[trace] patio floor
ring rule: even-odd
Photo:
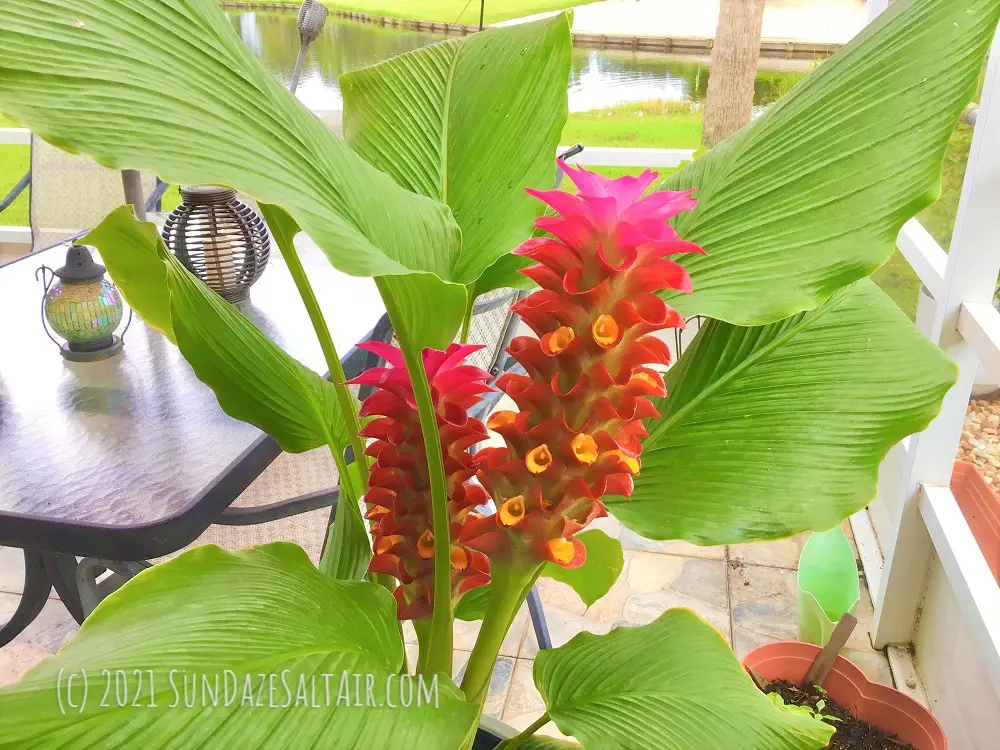
[[[678,541],[662,542],[647,540],[624,528],[612,519],[602,519],[595,524],[622,541],[625,559],[623,574],[609,593],[588,609],[568,586],[545,578],[538,584],[553,644],[559,647],[581,631],[604,633],[617,626],[647,624],[671,607],[690,607],[720,631],[740,658],[758,644],[796,637],[796,567],[804,536],[781,541],[703,548]],[[486,713],[522,730],[540,716],[544,707],[532,681],[533,660],[539,649],[525,609],[519,615],[503,645],[487,701]],[[77,628],[56,597],[52,598],[32,627],[0,651],[0,686],[11,683],[38,661],[56,651]],[[875,680],[893,684],[886,655],[871,648],[867,630],[872,613],[871,601],[862,576],[862,600],[857,613],[860,623],[843,653]],[[19,549],[0,548],[0,623],[10,617],[17,605],[23,580],[23,566]],[[458,622],[455,633],[455,675],[464,670],[479,624]],[[415,662],[416,647],[412,629],[408,629],[407,650],[411,664]],[[551,722],[542,731],[559,735]]]

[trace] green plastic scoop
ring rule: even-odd
[[[811,534],[800,555],[797,578],[798,584],[798,640],[822,646],[828,642],[837,624],[846,612],[854,613],[860,598],[860,584],[855,556],[841,526],[830,530]]]

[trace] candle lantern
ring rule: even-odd
[[[235,190],[209,185],[181,187],[182,202],[167,218],[162,231],[162,238],[169,249],[187,269],[227,301],[235,303],[245,299],[252,284],[260,278],[269,259],[270,239],[266,225],[260,216],[238,198]]]
[[[121,336],[115,334],[123,315],[122,297],[116,287],[104,277],[107,268],[93,260],[91,248],[82,245],[69,247],[64,265],[54,270],[42,265],[36,272],[36,279],[40,274],[45,290],[42,304],[43,326],[47,323],[46,333],[60,347],[62,356],[68,360],[85,362],[103,360],[122,351],[124,330]],[[49,328],[66,341],[62,344],[49,332]]]

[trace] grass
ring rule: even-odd
[[[453,23],[479,24],[480,0],[323,0],[329,7],[381,16],[389,16],[407,19]],[[597,0],[485,0],[485,24],[491,24],[544,12],[566,9]],[[251,3],[271,2],[273,0],[247,0]]]
[[[698,148],[701,138],[701,114],[694,111],[690,103],[652,100],[645,102],[630,102],[606,108],[571,114],[563,132],[561,143],[565,145],[581,143],[587,146],[669,148]]]
[[[0,200],[3,199],[28,170],[30,163],[30,151],[27,146],[19,145],[0,145]],[[29,190],[24,190],[14,203],[0,213],[0,225],[15,226],[28,226],[28,220]],[[0,112],[0,128],[19,127],[18,123],[11,118]]]
[[[950,137],[944,160],[941,181],[941,194],[937,201],[916,216],[920,222],[943,248],[947,251],[950,245],[973,134],[973,127],[960,122]],[[919,277],[899,251],[897,250],[886,263],[870,276],[896,303],[911,319],[915,319],[921,281]]]

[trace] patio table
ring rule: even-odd
[[[76,585],[77,556],[114,561],[141,561],[175,552],[198,538],[280,453],[278,445],[260,430],[223,414],[212,391],[201,383],[175,347],[136,316],[124,337],[124,352],[100,363],[65,362],[41,326],[42,286],[33,276],[42,263],[55,268],[65,262],[65,244],[0,266],[0,546],[21,547],[25,557],[25,586],[18,611],[0,631],[0,647],[10,641],[37,616],[52,586],[78,622],[84,615]],[[338,350],[353,365],[364,353],[351,348],[374,328],[385,312],[373,281],[346,276],[333,268],[319,249],[307,241],[299,244],[302,259],[328,321]],[[321,374],[328,370],[304,308],[281,256],[273,255],[266,271],[241,309],[287,352]]]

